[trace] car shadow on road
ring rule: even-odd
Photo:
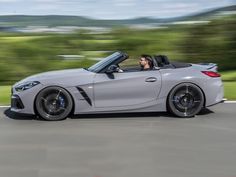
[[[142,112],[140,113],[115,113],[97,114],[81,114],[69,116],[69,118],[74,119],[87,119],[112,118],[129,118],[153,117],[157,117],[176,118],[180,118],[175,116],[174,115],[167,112]],[[44,121],[44,119],[43,119],[38,116],[25,114],[21,114],[13,112],[9,109],[5,110],[4,113],[8,118],[18,120],[33,120]],[[200,115],[206,115],[208,114],[215,113],[207,108],[203,108],[201,112],[197,114]],[[184,119],[183,117],[182,119]]]
[[[69,118],[74,119],[97,119],[102,118],[100,119],[109,118],[126,118],[149,117],[172,117],[174,116],[170,114],[165,112],[138,112],[136,113],[111,113],[95,114],[80,114],[74,115]]]
[[[113,113],[95,114],[82,114],[72,115],[68,117],[71,119],[87,119],[112,118],[123,118],[148,117],[172,117],[174,116],[170,114],[165,112],[152,112],[150,113]],[[16,113],[11,111],[10,108],[4,111],[5,116],[11,119],[20,120],[37,120],[42,121],[43,119],[38,116],[25,114]]]
[[[205,115],[210,114],[215,112],[207,108],[203,108],[197,115]]]
[[[92,119],[97,118],[95,119],[104,118],[126,118],[149,117],[161,117],[177,119],[186,119],[184,118],[177,117],[172,114],[168,112],[139,112],[137,113],[116,113],[98,114],[84,114],[74,115],[69,118],[74,119]],[[215,113],[207,108],[205,108],[201,110],[197,115],[206,115],[208,114]],[[191,117],[194,118],[196,117]]]

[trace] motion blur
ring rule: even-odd
[[[155,18],[140,18],[120,20],[99,20],[76,16],[59,16],[55,15],[35,16],[28,16],[12,15],[0,16],[0,84],[3,85],[10,85],[23,78],[33,74],[51,70],[56,70],[70,68],[77,68],[88,67],[103,57],[117,50],[129,53],[132,62],[137,62],[134,60],[144,52],[151,55],[160,54],[166,55],[172,60],[197,63],[206,63],[208,62],[217,63],[220,71],[229,71],[227,77],[223,78],[224,81],[234,81],[230,83],[235,85],[236,75],[236,64],[235,60],[236,50],[236,6],[233,5],[225,7],[180,17],[159,19]]]

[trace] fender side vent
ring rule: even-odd
[[[91,100],[88,96],[86,92],[81,88],[80,87],[76,87],[79,91],[80,93],[88,103],[91,107],[92,105],[92,104]]]

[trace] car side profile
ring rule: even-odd
[[[120,66],[129,56],[122,52],[116,52],[88,68],[72,69],[47,72],[31,76],[18,82],[12,87],[11,106],[11,111],[20,113],[38,115],[46,120],[61,120],[66,118],[72,114],[87,114],[110,113],[141,112],[163,112],[168,111],[179,117],[192,117],[201,111],[202,108],[213,105],[222,101],[223,97],[223,86],[220,75],[217,72],[217,68],[216,64],[201,64],[173,63],[169,62],[166,56],[155,56],[152,58],[153,68],[147,71],[141,71],[139,67],[135,67],[121,68]],[[119,72],[120,68],[123,72]]]

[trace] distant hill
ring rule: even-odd
[[[236,5],[231,6],[223,7],[211,10],[210,10],[203,12],[193,14],[189,14],[191,15],[181,17],[173,18],[167,19],[171,21],[190,20],[205,20],[211,18],[216,16],[214,15],[218,15],[224,12],[236,12]]]
[[[148,18],[141,18],[121,20],[101,20],[78,16],[74,16],[52,15],[39,16],[17,15],[10,15],[0,16],[0,27],[7,27],[12,26],[16,27],[35,26],[47,26],[51,27],[60,26],[79,26],[83,27],[87,26],[96,27],[109,27],[127,25],[145,24],[162,23],[167,23],[179,21],[190,20],[203,20],[211,17],[222,12],[229,11],[236,11],[236,5],[232,6],[224,7],[204,12],[190,15],[181,17],[171,18],[160,19]]]

